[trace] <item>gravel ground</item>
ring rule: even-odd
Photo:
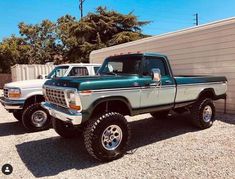
[[[0,178],[33,178],[37,177],[64,178],[144,178],[222,178],[235,178],[235,115],[217,115],[217,120],[212,128],[202,131],[196,130],[188,121],[189,116],[175,116],[163,121],[158,121],[151,118],[150,115],[143,115],[128,119],[131,120],[132,136],[128,152],[123,158],[109,163],[100,163],[92,159],[86,152],[81,138],[65,140],[61,138],[55,133],[53,129],[46,131],[34,133],[26,133],[20,123],[16,121],[12,115],[6,112],[0,104],[0,166],[6,163],[13,165],[14,171],[10,176],[4,176],[0,171]]]

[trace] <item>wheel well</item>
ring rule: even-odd
[[[93,117],[103,112],[117,112],[123,115],[131,115],[131,112],[129,107],[128,104],[120,100],[110,100],[108,101],[104,101],[95,106],[94,110],[92,112],[91,117]]]
[[[198,99],[202,99],[207,98],[214,99],[215,97],[215,93],[213,89],[206,89],[202,91],[199,95]]]
[[[43,95],[34,95],[36,96],[32,96],[27,99],[26,100],[24,106],[24,108],[27,107],[32,104],[37,102],[41,102],[45,101],[45,97],[44,99]]]

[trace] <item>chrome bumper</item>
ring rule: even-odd
[[[51,116],[61,120],[65,122],[69,122],[73,124],[74,125],[78,125],[82,123],[82,114],[79,112],[77,112],[73,110],[67,109],[60,107],[54,105],[47,102],[43,102],[42,101],[41,106],[49,111],[49,113]]]
[[[6,108],[4,109],[11,110],[16,110],[23,109],[23,108],[25,101],[26,100],[11,100],[4,97],[0,97],[0,103]]]

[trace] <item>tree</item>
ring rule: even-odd
[[[25,64],[29,63],[29,57],[28,52],[32,50],[31,49],[30,45],[27,44],[24,39],[19,37],[11,36],[12,37],[2,40],[4,41],[0,43],[0,72],[6,73],[10,73],[10,67],[15,64],[17,63],[20,64]]]
[[[79,21],[73,24],[70,29],[70,37],[74,37],[71,39],[74,39],[72,47],[69,51],[67,58],[73,61],[77,61],[88,62],[89,60],[89,55],[92,50],[95,50],[100,48],[107,47],[135,40],[137,40],[148,36],[143,34],[142,33],[141,27],[149,23],[149,21],[138,21],[137,17],[131,13],[126,15],[119,13],[115,11],[110,11],[103,7],[98,7],[95,13],[90,13]]]
[[[31,47],[29,53],[28,51],[29,58],[29,62],[38,64],[47,62],[48,61],[54,61],[55,56],[60,54],[59,45],[57,42],[58,37],[56,33],[56,28],[57,28],[55,24],[48,20],[43,20],[40,24],[32,25],[28,25],[24,23],[23,22],[19,24],[19,30],[22,37],[26,42]]]
[[[54,23],[48,20],[43,20],[41,23],[33,25],[22,22],[18,25],[21,37],[12,36],[4,40],[0,44],[0,67],[5,71],[9,71],[10,66],[19,63],[28,63],[45,64],[45,62],[52,61],[56,63],[79,62],[89,62],[89,55],[92,50],[94,50],[119,44],[136,40],[146,37],[148,36],[142,33],[142,27],[150,22],[148,21],[138,21],[137,17],[131,13],[126,15],[115,11],[108,10],[104,7],[98,7],[94,13],[90,13],[86,16],[79,20],[69,15],[66,15],[58,19],[56,23]]]

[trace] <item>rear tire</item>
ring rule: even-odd
[[[212,99],[206,98],[207,99],[202,99],[197,102],[192,106],[190,112],[191,110],[192,121],[195,126],[201,129],[205,129],[210,127],[212,126],[214,121],[215,121],[215,107],[213,102]]]
[[[19,121],[22,121],[23,110],[16,110],[18,111],[14,111],[13,114],[13,115],[15,118],[16,119]]]
[[[154,118],[158,120],[160,120],[168,118],[169,111],[161,111],[157,112],[154,112],[150,114],[154,117],[152,118]]]
[[[90,121],[90,122],[85,130],[84,135],[84,140],[85,146],[89,154],[96,159],[100,161],[106,162],[114,160],[122,157],[126,152],[126,148],[130,137],[130,133],[128,123],[124,116],[118,113],[114,112],[110,112],[105,114]]]
[[[24,127],[31,132],[33,132],[45,130],[49,129],[51,126],[51,117],[46,109],[42,108],[41,103],[36,103],[29,106],[24,110],[22,118],[22,122]]]
[[[82,132],[82,130],[78,128],[75,128],[72,124],[64,122],[56,118],[52,118],[52,123],[53,127],[57,134],[59,134],[61,137],[66,138],[71,138],[78,137]]]

